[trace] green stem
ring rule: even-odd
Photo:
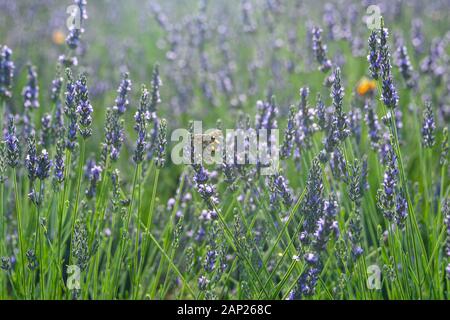
[[[128,239],[122,233],[119,247],[118,260],[118,267],[115,271],[114,280],[115,278],[115,287],[112,293],[113,297],[118,290],[119,286],[118,281],[119,283],[120,272],[122,265],[123,257],[123,253],[125,248],[125,244]],[[126,224],[123,228],[123,233],[128,232],[131,219],[133,205],[134,203],[134,198],[138,176],[140,164],[135,166],[135,171],[133,180],[132,191],[129,207],[128,208]]]
[[[44,276],[43,267],[44,269],[43,252],[43,248],[41,238],[40,212],[41,200],[43,189],[43,181],[40,181],[40,189],[39,194],[38,196],[40,200],[36,207],[37,217],[36,215],[37,221],[36,220],[37,239],[37,243],[39,246],[39,253],[38,257],[39,261],[39,278],[40,292],[40,296],[41,300],[45,300],[44,283],[45,283]],[[35,253],[36,251],[36,246],[35,248]]]
[[[22,213],[20,203],[19,194],[19,190],[17,182],[17,173],[15,167],[13,170],[13,180],[15,193],[16,209],[18,225],[19,247],[20,251],[21,265],[21,272],[22,284],[25,297],[27,298],[28,294],[27,293],[26,280],[25,265],[26,261],[25,258],[24,239],[22,223]]]
[[[6,243],[5,238],[5,229],[6,218],[4,214],[3,205],[4,201],[4,183],[2,180],[0,183],[0,243],[1,241],[0,250],[0,256],[6,255],[7,253]],[[8,276],[6,272],[2,277],[2,281],[3,285],[1,289],[2,291],[2,295],[3,299],[6,299],[7,295],[7,282],[6,280]],[[1,177],[0,177],[1,180],[3,178]]]
[[[80,154],[77,172],[77,185],[75,201],[74,209],[72,217],[71,226],[70,242],[69,245],[70,250],[69,254],[70,258],[69,259],[69,263],[72,263],[73,259],[72,252],[72,241],[74,234],[75,225],[78,215],[78,211],[79,199],[81,187],[81,179],[83,171],[84,160],[85,156],[85,142],[83,138],[81,138],[80,141],[80,148],[81,152]]]
[[[58,213],[59,211],[58,220],[58,230],[57,232],[58,236],[56,264],[58,265],[59,275],[57,281],[55,281],[55,296],[60,298],[61,294],[60,289],[64,288],[63,275],[63,268],[61,262],[61,257],[62,235],[62,227],[63,221],[66,217],[65,212],[66,205],[65,205],[67,190],[69,187],[69,179],[71,164],[71,156],[72,152],[67,148],[65,153],[65,157],[64,180],[65,178],[64,184],[63,191],[60,196],[58,207]]]
[[[137,228],[135,238],[135,243],[134,260],[133,264],[134,286],[134,297],[136,300],[139,290],[139,257],[138,259],[139,251],[139,239],[141,231],[141,218],[142,220],[141,213],[142,211],[140,207],[141,205],[141,179],[139,179],[138,185],[137,208],[138,212],[137,221]],[[137,172],[138,177],[141,177],[142,166],[139,163],[138,168],[138,174]],[[142,261],[143,254],[142,249],[143,249],[141,245],[141,259]]]

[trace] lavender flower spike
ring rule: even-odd
[[[393,80],[391,70],[390,54],[389,49],[387,42],[388,36],[388,30],[384,27],[384,23],[381,19],[380,42],[381,70],[382,72],[382,93],[381,98],[386,107],[393,109],[393,108],[397,107],[399,98]]]
[[[445,255],[447,259],[448,264],[446,268],[446,270],[447,278],[450,279],[450,201],[448,198],[444,201],[442,209],[442,213],[444,217],[444,224],[446,228],[446,235],[447,237],[445,247]]]
[[[380,70],[380,57],[378,49],[378,37],[377,32],[376,30],[372,30],[371,34],[368,41],[369,47],[369,53],[367,57],[367,59],[370,65],[369,64],[369,69],[370,75],[373,79],[377,80],[379,76]]]
[[[16,168],[18,165],[20,156],[19,141],[16,135],[16,128],[14,122],[14,117],[10,114],[8,121],[8,130],[5,137],[6,151],[6,161],[8,165],[12,168]]]
[[[331,65],[331,61],[327,58],[327,47],[326,45],[322,43],[322,39],[321,35],[322,33],[322,29],[315,27],[312,30],[312,39],[313,51],[318,62],[320,66],[319,65],[319,70],[325,73],[326,72],[331,69],[332,63]]]
[[[90,186],[89,187],[86,191],[86,197],[89,199],[93,198],[96,194],[96,187],[101,178],[102,169],[101,167],[94,164],[90,170],[89,175]]]
[[[77,134],[78,128],[76,106],[76,85],[73,79],[72,73],[70,69],[66,69],[67,82],[65,96],[66,96],[65,103],[65,113],[69,120],[69,123],[67,133],[67,137],[66,148],[71,151],[73,151],[76,145]]]
[[[33,66],[29,64],[27,68],[28,72],[27,84],[24,89],[22,93],[24,101],[24,105],[25,109],[30,109],[28,108],[34,109],[39,108],[39,87],[37,81],[37,75],[36,68]]]
[[[13,75],[15,66],[11,58],[13,52],[6,46],[0,46],[0,98],[10,98],[12,95],[12,91],[11,93]]]
[[[166,154],[167,136],[166,138],[167,132],[167,122],[165,119],[161,119],[159,123],[158,132],[157,146],[155,162],[157,167],[160,168],[164,167],[166,161],[165,156],[166,158]]]
[[[408,88],[413,88],[415,85],[415,81],[413,73],[413,69],[409,58],[406,46],[402,46],[398,48],[397,53],[397,65],[400,70],[400,72]]]
[[[92,127],[91,129],[93,108],[91,104],[90,104],[88,88],[87,87],[87,80],[85,75],[82,75],[76,83],[76,89],[78,105],[76,111],[79,115],[79,129],[81,136],[85,139],[89,138],[92,134]]]
[[[128,73],[124,73],[122,77],[122,78],[121,82],[117,91],[118,95],[115,102],[117,104],[114,108],[120,115],[124,114],[127,109],[128,109],[129,103],[128,99],[127,98],[128,93],[131,89],[131,81],[129,77]]]
[[[51,168],[52,166],[52,162],[49,158],[48,152],[44,149],[39,157],[37,163],[37,170],[36,174],[38,178],[42,181],[49,177]]]
[[[133,160],[138,164],[143,161],[144,153],[147,144],[146,139],[147,134],[146,127],[147,122],[150,117],[148,110],[147,112],[147,108],[149,101],[149,93],[146,87],[142,85],[142,93],[139,107],[134,117],[136,123],[134,128],[138,135],[136,142],[136,148],[134,154]]]
[[[435,142],[435,137],[434,135],[436,127],[432,108],[430,100],[425,103],[426,104],[426,108],[424,111],[424,116],[422,128],[422,142],[424,147],[427,148],[431,148],[434,146]]]

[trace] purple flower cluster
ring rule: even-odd
[[[103,162],[105,162],[108,156],[112,161],[116,161],[119,157],[124,137],[124,129],[123,120],[120,116],[127,110],[129,103],[127,96],[129,91],[131,90],[131,82],[127,73],[123,73],[121,82],[117,91],[118,95],[115,101],[115,107],[107,109],[105,131],[105,141],[103,144],[102,154]]]
[[[445,251],[445,255],[448,261],[448,266],[447,264],[446,270],[447,278],[450,279],[450,201],[448,198],[443,202],[442,212],[444,219],[444,223],[446,230],[446,238]]]
[[[42,181],[43,180],[47,179],[49,177],[52,165],[52,161],[49,159],[49,155],[47,151],[48,150],[43,149],[37,160],[37,166],[36,175],[38,179]]]
[[[20,156],[19,141],[16,134],[16,129],[14,121],[14,118],[11,114],[8,119],[8,128],[7,132],[5,136],[6,152],[6,161],[8,165],[12,168],[16,168],[18,165]]]
[[[11,98],[12,94],[11,90],[13,77],[15,68],[14,62],[12,60],[12,50],[6,46],[0,46],[0,97],[5,98]]]
[[[27,151],[25,159],[25,166],[27,170],[28,177],[31,182],[31,183],[36,179],[37,175],[37,156],[36,143],[34,134],[33,134],[28,137],[27,146]]]
[[[380,32],[380,54],[381,60],[382,82],[382,93],[381,98],[386,107],[393,109],[397,107],[399,98],[397,91],[394,84],[391,70],[390,53],[389,47],[387,42],[389,34],[387,29],[384,26],[383,20],[382,20]]]
[[[378,120],[378,117],[373,107],[372,101],[369,99],[367,99],[365,105],[365,121],[368,128],[368,134],[370,141],[371,146],[373,150],[378,150],[381,137],[381,128],[380,124]]]
[[[77,99],[78,104],[75,111],[79,114],[79,129],[81,136],[85,139],[89,138],[92,134],[92,127],[91,129],[93,108],[91,104],[90,104],[88,88],[87,87],[87,79],[85,75],[82,75],[76,83],[76,92],[77,96],[76,101]]]
[[[314,159],[309,174],[306,187],[306,193],[301,209],[302,214],[304,217],[303,231],[300,235],[300,240],[304,243],[310,243],[312,239],[315,230],[316,224],[318,220],[322,213],[323,205],[323,200],[322,195],[323,191],[322,170],[320,163],[318,159]]]
[[[416,85],[414,77],[413,70],[408,54],[406,46],[402,46],[397,49],[397,65],[404,80],[408,88],[412,88]]]
[[[22,94],[23,96],[25,109],[35,109],[40,107],[39,99],[39,88],[37,78],[37,74],[36,69],[33,65],[28,65],[27,70],[28,70],[27,79],[27,84],[23,90]]]
[[[426,101],[425,105],[424,116],[423,114],[422,135],[422,143],[425,148],[431,148],[434,146],[435,142],[435,130],[436,128],[435,123],[432,106],[430,101]]]
[[[164,118],[159,121],[158,133],[157,144],[155,155],[155,163],[158,168],[160,168],[164,167],[166,160],[166,156],[167,134],[167,122]]]
[[[377,31],[376,30],[372,30],[371,34],[370,34],[368,42],[369,48],[369,53],[367,57],[367,59],[369,63],[369,69],[370,75],[373,79],[377,80],[379,76],[380,70],[380,57],[378,47],[379,44]]]
[[[134,128],[137,133],[136,147],[134,153],[133,160],[138,164],[142,162],[144,155],[144,151],[146,147],[147,141],[146,143],[147,133],[147,122],[150,117],[149,113],[147,109],[147,106],[149,102],[149,93],[145,86],[142,87],[142,92],[141,96],[140,105],[134,117],[135,121],[135,125]]]
[[[74,0],[74,3],[77,7],[76,11],[73,14],[73,24],[70,28],[69,33],[66,39],[66,43],[70,49],[74,50],[79,47],[81,35],[85,32],[83,27],[84,21],[88,19],[87,10],[86,12],[87,0]]]
[[[312,32],[312,44],[313,48],[312,48],[317,61],[319,64],[319,70],[323,72],[327,72],[331,69],[332,65],[331,61],[327,58],[327,45],[323,44],[321,35],[323,30],[317,27],[313,27]]]
[[[289,112],[288,120],[287,125],[284,132],[284,139],[282,147],[280,152],[282,159],[286,159],[290,157],[292,153],[293,143],[294,138],[296,131],[296,115],[295,106],[291,106]]]
[[[395,154],[392,148],[389,148],[387,156],[387,162],[382,185],[382,189],[378,190],[377,199],[377,204],[379,208],[383,211],[383,213],[388,220],[391,221],[395,219],[396,199],[396,192],[398,181],[398,176],[397,159]]]
[[[89,172],[89,186],[85,193],[87,198],[90,199],[94,197],[96,195],[97,185],[101,178],[102,168],[94,163],[90,169]]]
[[[71,69],[66,69],[66,74],[67,80],[65,96],[65,108],[64,112],[69,122],[67,131],[67,135],[66,148],[72,151],[75,149],[77,137],[78,127],[77,104],[77,87],[72,75]]]
[[[124,114],[128,108],[129,104],[129,102],[127,96],[129,92],[131,89],[131,80],[129,79],[129,75],[128,73],[124,73],[121,81],[117,91],[118,95],[115,101],[116,104],[113,109],[117,111],[120,115]]]

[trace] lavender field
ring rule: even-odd
[[[0,0],[0,269],[0,300],[217,300],[407,300],[450,299],[450,183],[448,129],[450,121],[450,0],[423,1],[383,0],[302,1],[298,0],[15,0]]]

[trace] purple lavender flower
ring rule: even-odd
[[[109,157],[112,161],[116,161],[119,157],[122,145],[124,132],[123,125],[123,119],[120,119],[119,114],[116,110],[107,107],[105,126],[105,142],[103,143],[102,154],[102,161],[106,163],[106,158]]]
[[[372,149],[374,150],[378,150],[379,146],[380,138],[381,140],[380,134],[381,128],[378,119],[378,117],[372,105],[372,104],[371,100],[366,100],[366,103],[364,108],[366,112],[365,119],[368,129],[368,133]]]
[[[89,199],[93,198],[96,194],[96,190],[97,184],[100,181],[101,177],[102,169],[101,167],[94,164],[90,170],[89,176],[89,180],[90,184],[88,189],[86,191],[86,197]]]
[[[58,58],[58,63],[68,68],[71,67],[76,66],[78,65],[78,61],[77,57],[73,56],[60,55]]]
[[[322,98],[320,93],[317,94],[316,103],[316,113],[318,121],[318,124],[321,130],[326,130],[327,116],[326,108],[324,102],[323,104]]]
[[[128,73],[124,73],[117,91],[118,95],[115,101],[115,106],[112,108],[107,108],[106,116],[105,135],[105,140],[102,146],[102,160],[104,164],[108,156],[112,161],[116,161],[119,157],[124,137],[124,120],[120,118],[128,108],[129,102],[127,98],[127,94],[131,89],[131,82]]]
[[[367,59],[369,63],[369,69],[370,75],[373,79],[377,80],[379,76],[380,70],[380,57],[378,47],[378,35],[376,30],[372,30],[371,34],[370,34],[368,42],[369,46],[369,53],[367,57]]]
[[[445,254],[448,262],[449,262],[446,268],[446,270],[447,278],[450,279],[450,201],[448,198],[443,201],[442,212],[442,214],[444,218],[444,224],[446,228],[446,235]]]
[[[408,215],[408,204],[404,196],[400,194],[398,194],[396,198],[396,203],[395,220],[396,224],[401,227],[403,226],[406,219]]]
[[[312,32],[312,39],[313,51],[315,55],[316,59],[319,64],[319,70],[325,73],[326,72],[331,69],[332,63],[331,65],[331,61],[327,58],[327,47],[326,45],[322,43],[322,39],[321,35],[322,33],[322,29],[315,27],[313,27]]]
[[[331,170],[335,179],[339,181],[347,182],[348,179],[347,164],[343,154],[340,148],[336,148],[331,154],[330,163]]]
[[[152,75],[152,83],[151,98],[149,106],[149,111],[152,115],[154,117],[157,110],[157,105],[162,102],[161,101],[160,92],[160,87],[162,86],[162,82],[159,73],[159,65],[155,64]]]
[[[51,168],[52,166],[52,162],[49,158],[48,152],[44,149],[41,153],[37,160],[37,166],[36,175],[41,181],[44,180],[49,177]]]
[[[207,288],[210,281],[204,276],[200,276],[202,277],[199,277],[198,282],[198,287],[200,291],[205,291]]]
[[[280,196],[283,201],[283,203],[286,208],[290,208],[293,202],[291,191],[288,185],[288,182],[286,178],[280,174],[278,174],[274,179],[275,192]]]
[[[381,60],[382,82],[382,93],[381,98],[384,104],[389,108],[393,108],[397,107],[399,98],[394,84],[393,79],[391,72],[390,51],[387,42],[389,36],[388,31],[384,26],[383,20],[381,20],[380,39],[380,52]]]
[[[25,167],[27,170],[28,177],[31,183],[31,185],[36,178],[37,174],[38,160],[36,147],[36,143],[34,133],[27,138],[27,151],[25,159]]]
[[[361,110],[360,108],[353,105],[352,108],[349,113],[349,127],[350,131],[355,138],[358,144],[359,144],[361,137],[361,130],[362,132],[361,123],[362,117]]]
[[[56,139],[60,139],[64,138],[65,133],[64,118],[64,109],[61,103],[57,102],[55,106],[54,118],[52,122],[52,126],[51,131],[54,136],[51,138]]]
[[[397,162],[396,157],[394,151],[390,147],[388,154],[387,162],[382,185],[382,189],[378,189],[377,200],[377,204],[379,208],[383,211],[383,213],[388,220],[391,221],[395,218],[395,210],[396,200],[395,195],[398,182],[398,173]]]
[[[319,158],[322,163],[326,163],[329,159],[330,155],[339,144],[340,142],[340,131],[337,125],[337,119],[335,115],[332,115],[327,127],[328,131],[323,143],[324,143],[324,149],[320,151]]]
[[[74,4],[78,7],[76,13],[74,17],[74,24],[70,27],[69,34],[66,39],[66,42],[69,48],[73,50],[79,46],[81,35],[85,32],[83,27],[84,21],[88,19],[86,8],[87,4],[86,0],[74,0]]]
[[[91,104],[90,104],[88,88],[87,87],[87,79],[85,75],[82,75],[76,83],[76,99],[78,103],[77,108],[76,106],[76,111],[79,115],[79,129],[81,136],[85,139],[89,138],[92,134],[92,127],[91,129],[93,108]]]
[[[15,66],[11,58],[12,54],[12,50],[5,46],[0,46],[0,98],[10,98],[12,95],[11,89]]]
[[[167,122],[164,118],[159,121],[158,133],[157,146],[155,157],[155,163],[158,168],[160,168],[164,167],[166,160],[166,156],[167,134]]]
[[[351,164],[349,166],[349,184],[348,189],[349,187],[348,193],[350,200],[354,202],[358,205],[362,197],[364,192],[367,188],[367,158],[368,157],[364,156],[362,162],[357,159]]]
[[[61,139],[57,141],[56,150],[55,160],[54,173],[54,181],[59,184],[63,182],[65,177],[64,176],[65,165],[64,154],[64,143],[63,139]]]
[[[205,262],[204,264],[204,268],[206,272],[210,272],[214,271],[216,262],[217,255],[217,251],[215,250],[208,250],[206,254]]]
[[[148,106],[148,111],[150,114],[150,119],[152,123],[152,127],[148,134],[149,134],[149,143],[147,147],[147,158],[149,159],[153,158],[154,154],[155,148],[157,148],[158,131],[159,123],[157,115],[157,106],[161,103],[160,92],[160,87],[162,86],[162,82],[159,73],[159,67],[157,63],[154,67],[152,75],[152,82],[151,95],[150,102]]]
[[[307,147],[307,148],[311,146],[311,138],[314,132],[318,130],[317,126],[314,121],[315,114],[315,110],[313,108],[309,108],[308,104],[309,88],[305,87],[300,89],[300,95],[301,99],[298,108],[298,112],[296,116],[296,125],[297,129],[295,139],[297,145],[298,151],[303,147]]]
[[[37,79],[37,75],[36,68],[30,64],[27,67],[28,74],[27,77],[27,84],[24,88],[22,93],[24,101],[24,105],[25,109],[34,109],[39,108],[39,88]]]
[[[14,122],[14,118],[11,114],[8,119],[8,129],[5,137],[6,151],[6,161],[8,165],[12,168],[16,168],[18,165],[20,156],[19,141],[16,135],[16,128]]]
[[[65,103],[65,113],[69,120],[69,123],[67,133],[67,137],[66,148],[71,151],[73,151],[76,145],[78,126],[78,118],[76,110],[77,109],[76,104],[76,97],[77,99],[76,90],[76,85],[73,79],[72,73],[70,69],[66,69],[66,74],[67,80],[65,96],[66,96]]]
[[[117,89],[118,95],[115,101],[116,104],[113,109],[117,111],[120,115],[124,114],[128,108],[129,104],[129,102],[127,96],[129,92],[131,89],[131,80],[129,79],[129,75],[128,73],[124,73],[118,89],[118,91]]]
[[[275,97],[272,96],[270,102],[266,101],[257,101],[257,108],[258,112],[255,119],[255,123],[256,129],[265,129],[269,130],[278,128],[276,118],[278,114],[278,108],[276,104]]]
[[[303,272],[298,281],[296,289],[292,295],[294,299],[300,299],[304,296],[312,296],[315,292],[315,288],[317,284],[320,270],[313,264],[307,266],[307,270]],[[308,260],[312,261],[313,259]]]
[[[413,72],[413,68],[410,61],[407,50],[406,46],[402,46],[398,48],[397,53],[397,65],[400,70],[400,72],[408,88],[412,88],[415,87],[415,81]]]
[[[414,19],[412,22],[411,38],[411,42],[413,47],[415,51],[416,56],[422,54],[424,51],[424,37],[422,31],[422,23],[420,19]]]
[[[341,84],[340,72],[340,68],[338,66],[334,72],[334,80],[331,93],[331,97],[333,101],[334,112],[336,120],[336,124],[339,131],[339,140],[342,141],[350,134],[349,128],[348,130],[349,122],[347,116],[343,110],[343,102],[344,90]]]
[[[434,135],[436,127],[432,108],[430,100],[425,103],[426,107],[424,111],[422,130],[422,143],[425,148],[431,148],[434,146],[435,142],[435,137]]]
[[[296,131],[295,128],[295,117],[296,115],[295,106],[291,106],[289,112],[288,121],[287,126],[284,133],[284,139],[283,144],[281,148],[281,155],[282,159],[286,159],[290,157],[292,152],[294,136]]]
[[[332,197],[328,200],[324,201],[323,206],[323,216],[318,220],[316,225],[316,229],[314,233],[313,247],[317,252],[321,252],[325,249],[329,239],[331,235],[339,236],[339,231],[338,224],[336,219],[338,206],[336,201]]]
[[[309,174],[306,187],[306,195],[304,199],[301,207],[301,211],[305,218],[303,225],[304,229],[300,236],[300,240],[304,243],[309,243],[314,232],[316,224],[319,218],[322,214],[323,203],[322,194],[323,190],[322,173],[322,169],[320,163],[318,159],[314,159]]]
[[[46,113],[42,116],[41,121],[41,127],[40,144],[41,144],[43,148],[49,148],[52,140],[52,118],[50,114]]]
[[[142,93],[139,107],[134,117],[135,121],[135,125],[134,128],[138,135],[136,142],[136,146],[134,154],[133,159],[137,165],[143,161],[144,151],[147,143],[146,140],[147,131],[146,130],[146,124],[150,117],[149,113],[147,110],[147,106],[149,102],[149,93],[145,86],[142,86]]]
[[[53,81],[52,79],[51,94],[51,99],[53,103],[57,104],[60,99],[60,96],[64,79],[61,77],[60,72],[60,68],[58,68],[56,77]]]

